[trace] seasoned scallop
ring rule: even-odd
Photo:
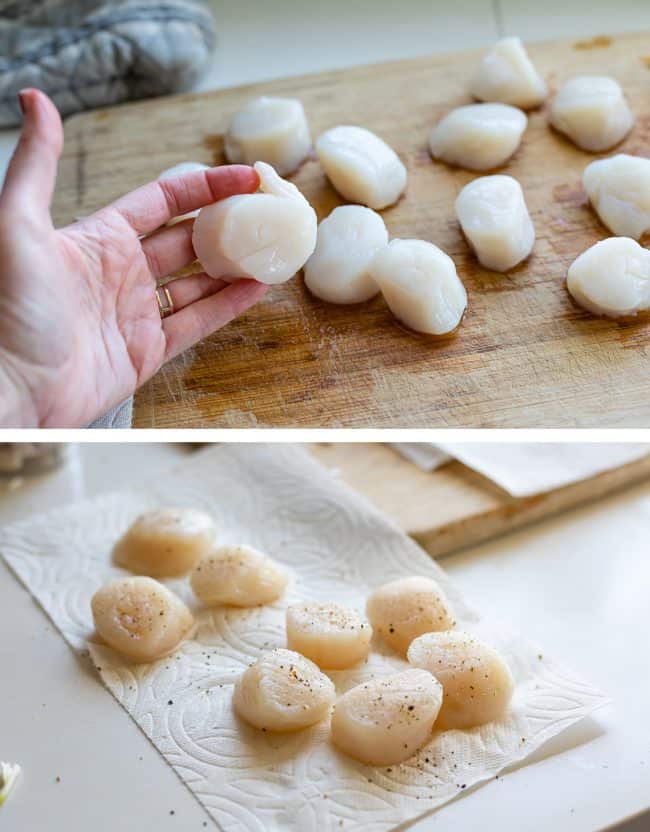
[[[650,309],[650,252],[633,239],[625,237],[612,237],[597,243],[581,254],[568,269],[567,288],[577,303],[595,314],[612,317],[631,316]]]
[[[431,738],[432,730],[442,704],[442,687],[430,672],[411,669],[384,678],[368,680],[347,691],[336,703],[331,724],[331,739],[340,750],[366,764],[380,766],[396,764],[408,759]]]
[[[215,523],[209,515],[194,509],[176,507],[151,510],[138,517],[114,547],[113,556],[116,563],[133,572],[154,577],[170,577],[182,575],[190,571],[210,548],[218,534]]]
[[[247,545],[227,545],[216,548],[204,556],[193,571],[190,580],[193,591],[206,606],[225,605],[245,607],[271,603],[283,594],[288,578],[287,573],[267,555]]]
[[[470,92],[475,98],[487,102],[497,102],[525,109],[537,107],[543,102],[548,93],[548,87],[533,65],[519,37],[507,37],[498,41],[484,56],[478,66],[470,84]]]
[[[362,127],[345,125],[332,128],[323,133],[316,142],[316,153],[325,173],[335,189],[347,200],[379,210],[395,203],[406,188],[407,180],[406,168],[392,148],[377,135]]]
[[[265,654],[245,671],[236,683],[233,696],[233,708],[238,715],[253,726],[262,730],[278,732],[291,732],[303,729],[318,722],[327,716],[336,696],[333,683],[312,661],[290,650],[279,648]]]
[[[90,602],[96,630],[100,637],[111,647],[124,655],[142,662],[150,662],[168,655],[193,634],[195,627],[193,616],[184,603],[164,585],[149,577],[140,576],[117,579],[97,591]]]
[[[453,260],[434,244],[423,240],[395,239],[377,253],[369,267],[370,274],[379,286],[386,302],[394,315],[408,327],[422,333],[441,335],[450,333],[459,325],[467,305],[467,293],[457,274]]]
[[[338,206],[329,216],[320,223],[315,251],[304,266],[305,283],[312,294],[330,303],[343,304],[354,304],[368,300],[379,292],[379,287],[369,273],[369,266],[374,255],[388,244],[388,233],[382,217],[370,208],[357,205]]]
[[[365,659],[368,654],[372,632],[370,625],[357,611],[334,602],[325,603],[317,602],[304,602],[288,607],[286,614],[287,646],[310,659],[320,667],[326,669],[340,669],[349,667]]]
[[[235,115],[225,136],[224,149],[229,162],[253,165],[257,161],[263,161],[274,167],[280,176],[284,176],[296,170],[310,152],[311,146],[310,132],[302,103],[298,99],[263,96],[250,101]]]
[[[456,213],[465,237],[484,267],[502,273],[511,269],[530,255],[535,239],[535,230],[528,211],[520,184],[512,176],[494,175],[477,178],[462,189],[456,201]]]
[[[553,102],[550,113],[550,123],[582,149],[593,152],[605,151],[622,141],[632,128],[635,118],[628,105],[620,86],[613,78],[594,76],[580,76],[567,81],[559,90]]]
[[[483,103],[462,106],[452,111],[435,126],[430,134],[429,145],[432,156],[448,164],[459,166],[470,170],[483,171],[492,169],[505,164],[518,148],[527,125],[527,117],[522,111],[509,105],[494,103]]]
[[[381,636],[385,642],[402,655],[406,655],[408,647],[415,638],[427,632],[451,629],[454,624],[448,601],[436,581],[427,577],[414,576],[395,580],[381,586],[370,595],[367,602],[366,611],[373,630]]]
[[[314,210],[298,189],[291,183],[281,178],[270,165],[259,161],[254,166],[260,177],[260,193],[235,195],[201,209],[194,225],[193,243],[196,255],[206,272],[212,277],[230,281],[242,278],[252,278],[264,284],[282,283],[293,277],[314,251],[317,235],[317,219]]]
[[[619,154],[612,157],[595,161],[588,165],[583,174],[583,183],[592,204],[602,222],[616,235],[630,237],[637,240],[650,231],[650,159],[623,154]]]
[[[414,640],[408,650],[408,659],[411,664],[430,671],[443,686],[443,700],[436,726],[444,729],[459,728],[471,728],[501,718],[508,706],[514,690],[514,681],[509,668],[498,652],[469,633],[456,631],[427,633]]]

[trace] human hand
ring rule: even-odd
[[[234,194],[255,192],[260,182],[254,169],[244,166],[225,166],[144,185],[90,216],[56,231],[49,209],[64,139],[59,113],[44,93],[31,89],[20,94],[25,123],[0,196],[0,425],[8,427],[83,427],[132,394],[167,361],[234,319],[263,297],[267,287],[248,279],[229,284],[199,273],[167,283],[175,312],[162,320],[156,293],[157,281],[193,261],[192,219],[164,227],[173,218]]]

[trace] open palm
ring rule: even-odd
[[[232,320],[262,297],[267,288],[250,279],[227,284],[200,273],[168,283],[175,313],[162,320],[155,292],[157,281],[195,260],[191,242],[192,219],[166,227],[168,220],[230,195],[256,191],[259,177],[249,166],[226,166],[145,185],[92,215],[58,231],[53,227],[49,210],[63,138],[59,115],[47,96],[33,89],[20,95],[26,119],[20,141],[10,165],[0,199],[0,424],[7,426],[77,427],[87,424],[129,396],[171,358]]]

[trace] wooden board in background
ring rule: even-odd
[[[322,464],[338,472],[342,480],[359,492],[396,521],[401,528],[413,537],[435,558],[499,535],[594,499],[598,498],[650,477],[650,455],[625,465],[573,484],[531,497],[513,498],[489,480],[455,460],[431,472],[425,472],[386,445],[361,443],[355,444],[335,443],[310,446],[312,453]]]
[[[546,111],[532,113],[523,144],[505,171],[521,180],[537,231],[537,242],[533,257],[506,277],[479,268],[462,238],[452,210],[457,191],[475,175],[432,162],[426,146],[430,127],[451,108],[468,102],[467,83],[480,52],[449,54],[252,85],[243,88],[152,100],[72,117],[66,124],[66,143],[54,205],[58,223],[86,214],[182,160],[222,163],[222,134],[234,112],[247,100],[262,93],[297,96],[304,102],[314,136],[337,123],[358,123],[378,132],[397,150],[409,169],[409,191],[398,204],[382,213],[392,236],[419,237],[437,243],[454,258],[469,294],[469,309],[457,338],[438,342],[406,332],[397,325],[380,297],[360,307],[334,307],[311,298],[300,278],[273,289],[257,308],[167,366],[135,396],[134,425],[140,427],[248,427],[252,426],[371,427],[500,427],[647,426],[650,419],[648,372],[650,325],[647,320],[623,323],[597,319],[572,305],[563,283],[568,266],[579,253],[607,234],[589,207],[579,181],[584,167],[593,158],[548,128]],[[620,150],[650,155],[650,34],[618,36],[592,49],[570,41],[530,44],[531,56],[552,87],[575,74],[608,74],[620,81],[637,115],[637,125]],[[323,219],[340,201],[313,159],[293,177]]]

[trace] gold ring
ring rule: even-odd
[[[173,300],[167,287],[158,287],[156,290],[156,296],[160,312],[161,319],[164,319],[175,312]]]

